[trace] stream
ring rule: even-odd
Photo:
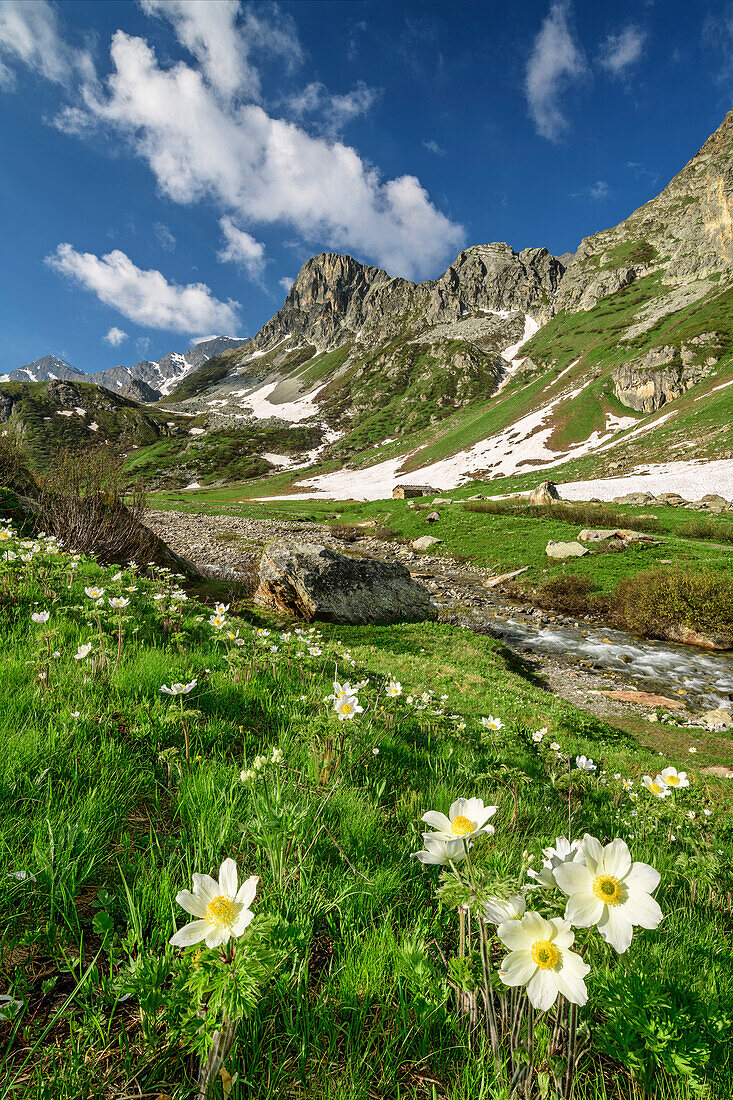
[[[484,623],[485,629],[516,651],[552,655],[594,670],[616,674],[634,682],[635,687],[669,697],[678,697],[692,710],[732,709],[733,705],[733,651],[719,652],[638,637],[625,631],[563,618],[563,622],[547,624],[534,622],[508,601],[501,601],[503,608],[495,611],[492,618]]]

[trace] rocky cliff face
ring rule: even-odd
[[[692,339],[679,349],[674,345],[664,345],[655,347],[645,354],[615,369],[611,375],[616,396],[625,406],[640,412],[654,412],[670,401],[674,401],[707,375],[718,360],[718,356],[709,352],[717,333],[706,333]]]
[[[415,284],[405,279],[390,277],[385,271],[361,264],[349,256],[324,253],[305,262],[280,311],[262,328],[252,342],[255,349],[265,349],[287,337],[309,340],[320,350],[329,350],[350,339],[366,344],[380,343],[407,333],[418,335],[436,324],[455,321],[470,312],[505,313],[521,311],[540,323],[549,317],[565,267],[545,249],[527,249],[517,254],[507,244],[491,244],[465,249],[439,280]]]
[[[686,166],[676,175],[664,190],[618,225],[583,240],[563,279],[555,305],[556,311],[591,308],[599,299],[653,271],[660,271],[663,286],[673,287],[719,275],[728,280],[733,259],[733,111],[729,111],[721,125]]]

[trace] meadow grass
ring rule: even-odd
[[[699,768],[724,758],[730,741],[701,739],[694,757],[685,752],[685,730],[655,728],[645,743],[548,693],[494,640],[439,623],[294,632],[244,606],[219,630],[209,624],[211,609],[184,597],[172,580],[72,560],[42,544],[1,568],[0,795],[2,830],[0,985],[0,1096],[54,1098],[194,1095],[193,1027],[181,998],[181,974],[195,974],[196,955],[172,950],[167,940],[187,919],[174,899],[195,872],[215,874],[224,856],[235,858],[243,875],[260,875],[256,911],[271,915],[275,969],[258,1003],[241,1026],[227,1062],[234,1097],[469,1099],[506,1097],[508,1087],[480,1036],[471,1044],[440,957],[455,953],[455,916],[434,897],[438,874],[409,858],[421,844],[421,813],[473,794],[497,805],[496,834],[477,843],[476,866],[488,875],[510,876],[568,828],[567,758],[583,752],[599,763],[595,775],[575,779],[570,797],[573,834],[626,837],[635,856],[659,868],[664,922],[657,931],[639,934],[624,957],[607,952],[589,980],[590,1001],[583,1013],[592,1045],[579,1073],[576,1095],[584,1100],[706,1096],[722,1100],[733,1092],[726,1033],[732,1007],[730,782],[700,775]],[[693,781],[672,809],[625,795],[616,775],[635,780],[664,764],[688,767]],[[357,681],[364,712],[341,724],[328,701],[334,679]],[[264,790],[278,791],[276,823],[263,839],[260,815]],[[243,782],[239,774],[275,748],[284,755]],[[191,693],[172,700],[160,686],[195,681]],[[403,695],[388,701],[383,687],[393,677],[402,683]],[[501,718],[503,729],[489,733],[478,720],[489,713]],[[93,584],[105,589],[100,606],[84,590]],[[110,609],[109,596],[130,599],[123,610]],[[678,755],[659,757],[659,746],[678,745]],[[549,730],[541,745],[531,739],[539,726]],[[547,1042],[546,1024],[538,1024],[538,1043]],[[46,623],[30,618],[48,609]]]

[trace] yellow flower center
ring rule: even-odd
[[[238,915],[240,907],[233,899],[225,895],[218,895],[207,905],[206,912],[206,918],[208,922],[214,925],[230,927],[235,921]]]
[[[451,824],[452,832],[457,836],[464,836],[474,831],[476,827],[476,824],[463,815],[458,815],[452,820]]]
[[[341,708],[342,712],[343,713],[347,714],[351,713],[352,709],[353,709],[351,705],[347,703],[343,703]]]
[[[660,793],[662,789],[660,785],[654,782],[650,782],[648,790],[649,789],[651,793],[658,794]]]
[[[592,889],[595,896],[604,902],[609,905],[615,906],[619,904],[624,900],[623,895],[623,888],[619,880],[609,874],[606,874],[595,877]]]
[[[559,952],[552,942],[543,940],[534,942],[531,950],[532,958],[535,963],[539,968],[544,970],[553,969],[557,964],[560,958]]]
[[[669,786],[675,786],[679,784],[679,776],[671,775],[667,777],[666,781]]]

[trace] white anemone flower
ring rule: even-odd
[[[659,904],[651,895],[660,882],[659,872],[649,865],[639,862],[632,863],[628,846],[619,837],[604,847],[598,839],[586,834],[583,840],[584,865],[575,862],[562,864],[554,870],[556,882],[568,897],[564,918],[579,927],[596,926],[602,938],[620,953],[625,952],[631,943],[634,925],[652,930],[657,928],[663,917]]]
[[[687,773],[683,771],[679,772],[673,767],[666,767],[660,774],[660,778],[671,788],[680,788],[689,787],[689,781],[687,777]]]
[[[130,602],[129,598],[119,597],[113,597],[109,599],[109,603],[110,607],[117,609],[123,609],[128,606]]]
[[[363,713],[363,709],[359,703],[358,698],[354,696],[344,695],[340,695],[335,701],[334,707],[340,721],[351,720],[359,713]]]
[[[79,646],[77,652],[74,656],[74,659],[78,661],[88,656],[92,649],[92,645],[87,643]]]
[[[652,795],[658,798],[664,798],[671,795],[671,791],[667,784],[660,775],[656,776],[653,780],[648,774],[642,777],[642,783]]]
[[[391,680],[386,687],[386,696],[393,698],[399,697],[402,693],[402,686],[400,682]]]
[[[88,597],[95,600],[99,599],[103,596],[104,592],[104,588],[90,587],[85,587],[85,592]]]
[[[207,875],[193,874],[193,893],[186,890],[180,891],[176,898],[177,903],[190,914],[198,918],[177,932],[169,941],[173,946],[184,947],[204,941],[209,948],[216,948],[227,943],[230,938],[239,938],[255,916],[250,908],[255,896],[259,877],[251,876],[238,889],[238,875],[235,861],[229,857],[221,864],[218,881]]]
[[[186,694],[188,694],[194,689],[197,684],[197,678],[188,683],[172,683],[169,688],[165,683],[161,686],[160,691],[167,694],[175,696]]]
[[[226,622],[226,620],[223,614],[219,614],[217,613],[209,618],[209,623],[217,629],[223,628]]]
[[[570,842],[565,836],[555,838],[555,846],[549,846],[543,849],[543,863],[539,871],[528,869],[527,874],[536,881],[538,885],[549,887],[556,887],[554,872],[556,868],[567,862],[575,862],[584,863],[585,859],[580,839]]]
[[[493,716],[492,714],[486,717],[481,717],[481,724],[486,728],[493,731],[500,731],[503,727],[503,723],[500,719]]]
[[[537,743],[541,743],[544,737],[544,733],[541,729],[532,734],[532,738],[533,742]]]
[[[496,896],[491,896],[486,899],[484,910],[486,918],[494,924],[499,925],[507,921],[520,920],[526,912],[526,902],[523,894],[517,893],[504,898]]]
[[[460,837],[447,838],[437,833],[423,833],[424,849],[411,854],[423,864],[444,866],[464,860],[471,845],[467,843]]]
[[[481,798],[461,798],[451,803],[448,816],[436,810],[426,811],[421,820],[435,830],[434,835],[447,840],[452,840],[456,838],[469,840],[483,833],[491,836],[495,830],[488,822],[490,817],[496,813],[497,806],[485,806]]]
[[[49,621],[50,615],[50,611],[44,611],[42,612],[32,613],[31,617],[32,621],[38,624],[44,624]]]
[[[574,934],[568,921],[557,918],[546,920],[537,912],[528,912],[520,920],[512,919],[498,925],[497,936],[511,950],[503,961],[498,975],[507,986],[525,986],[530,1001],[534,1008],[541,1012],[547,1011],[562,993],[570,1003],[584,1005],[588,998],[584,978],[591,969],[578,954],[569,950],[574,941]]]
[[[593,761],[592,758],[588,758],[584,755],[577,755],[575,759],[576,767],[582,771],[591,771],[596,770],[597,766]]]

